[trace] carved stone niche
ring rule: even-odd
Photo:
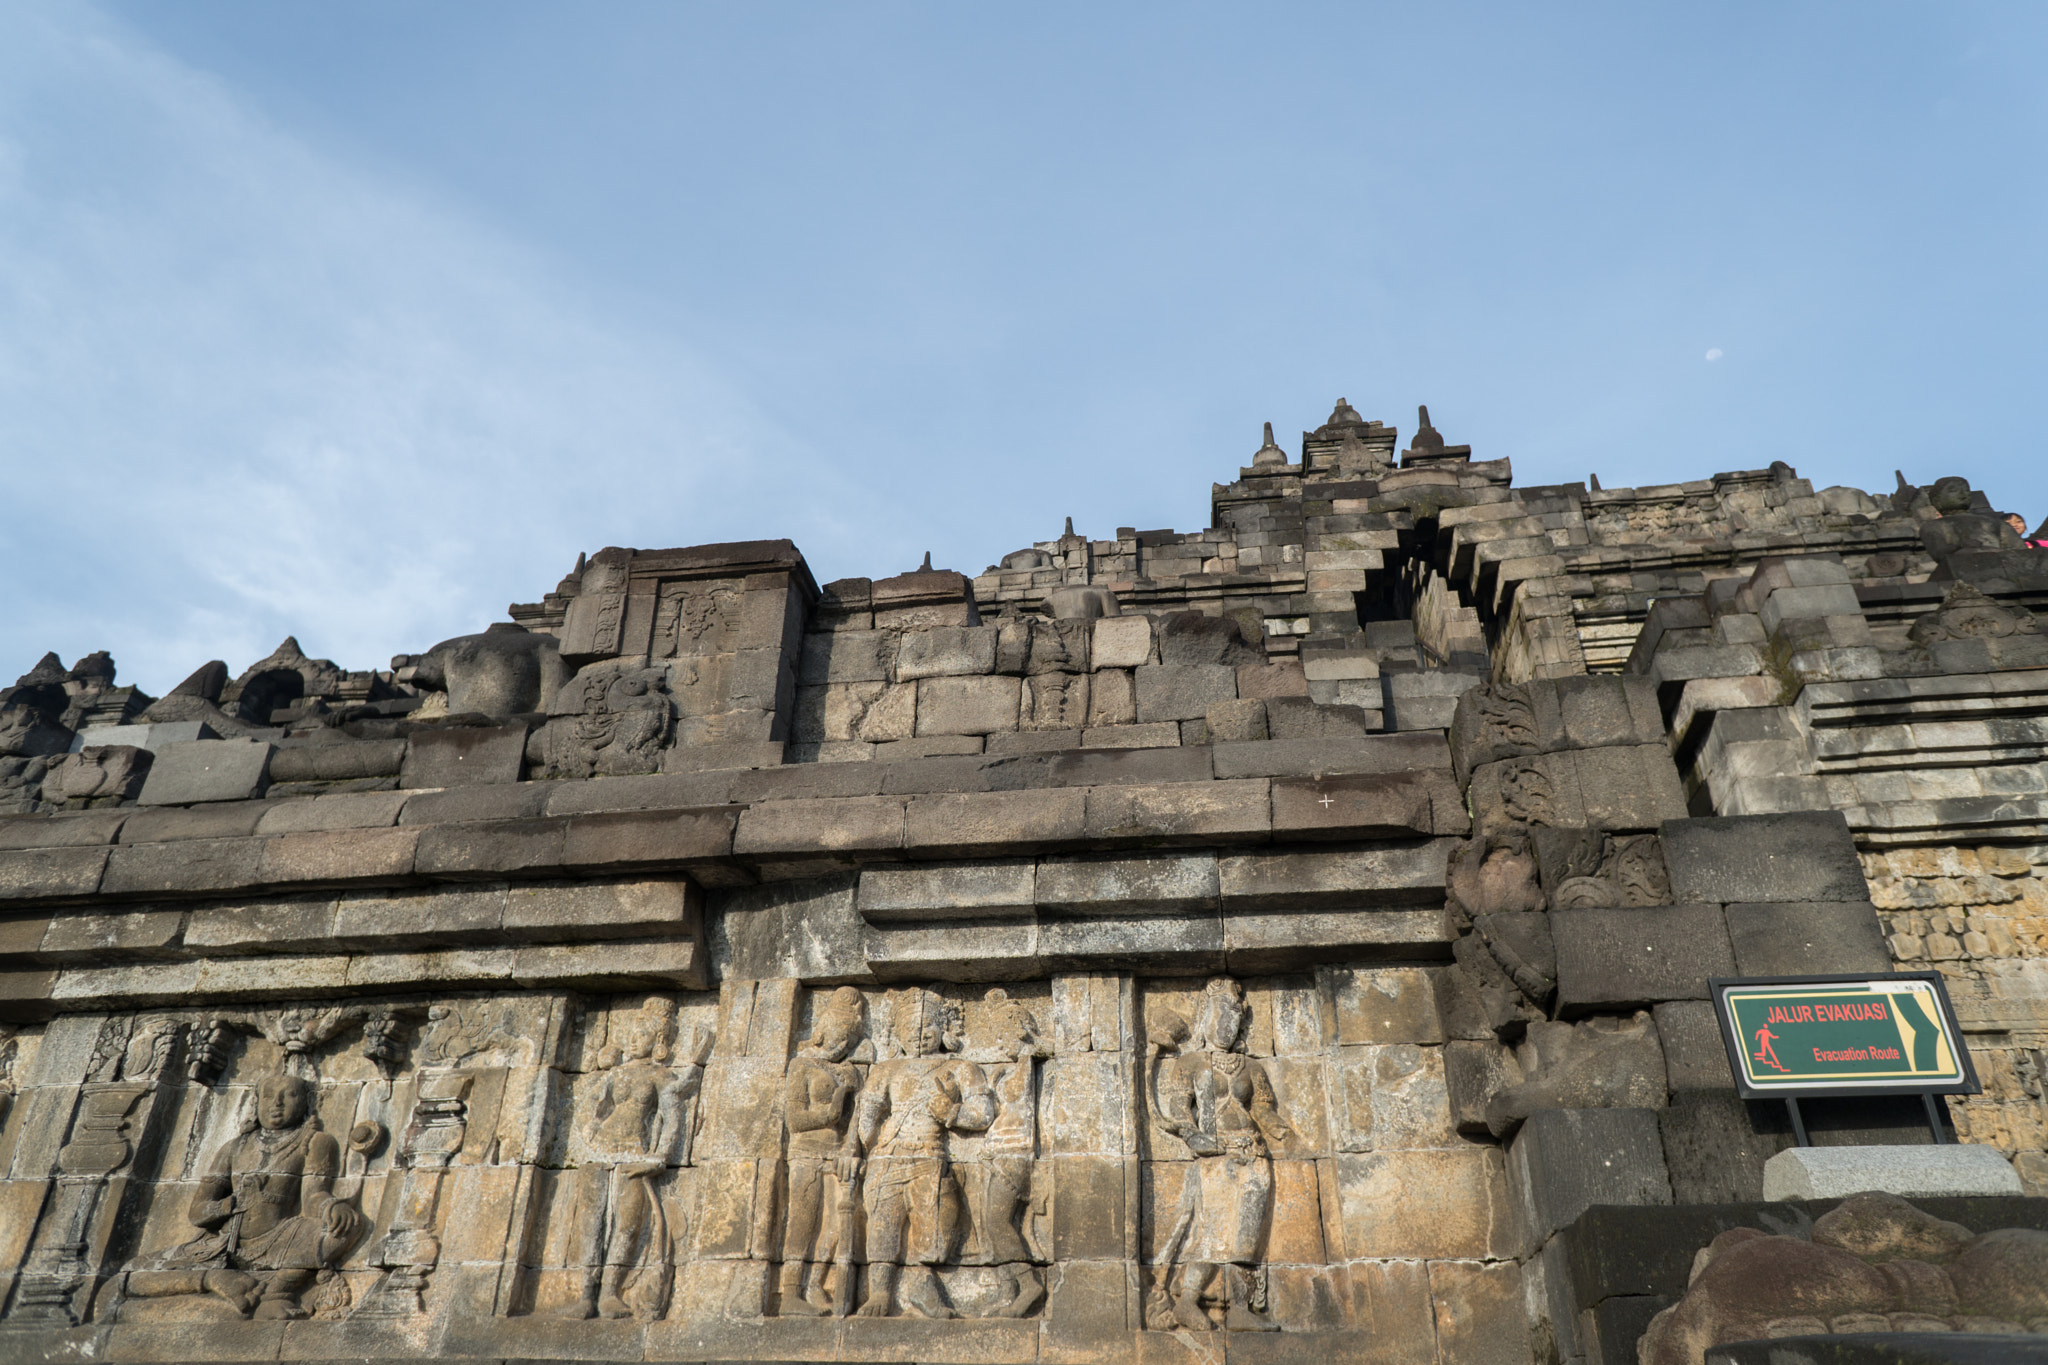
[[[795,659],[807,618],[818,601],[818,590],[790,541],[767,541],[660,551],[604,549],[586,562],[563,620],[561,654],[567,665],[585,672],[595,663],[635,661],[667,669],[666,687],[681,723],[663,746],[781,740],[787,730],[794,701]]]
[[[780,648],[786,631],[800,635],[803,616],[817,601],[818,591],[793,543],[786,540],[736,543],[654,551],[607,548],[588,558],[562,627],[561,654],[573,667],[608,658],[640,656],[655,659],[710,656],[750,648]],[[765,594],[763,601],[744,600],[754,594]]]

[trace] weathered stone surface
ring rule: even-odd
[[[873,922],[984,917],[991,915],[1013,915],[1029,910],[1035,903],[1037,863],[1029,860],[991,860],[926,867],[870,868],[861,874],[856,904],[863,918]]]
[[[1735,904],[1725,908],[1729,934],[1739,974],[1746,976],[1807,975],[1841,972],[1883,973],[1893,969],[1878,916],[1869,901],[1837,902],[1808,901],[1767,904]]]
[[[1755,903],[1806,901],[1848,902],[1867,899],[1869,893],[1842,815],[1833,811],[1667,821],[1660,832],[1675,899]]]
[[[990,732],[1017,729],[1022,681],[1011,677],[933,677],[918,682],[916,730],[917,735],[984,735]]]
[[[0,897],[10,901],[85,896],[98,890],[109,856],[107,848],[67,848],[0,851]]]
[[[1236,700],[1236,675],[1235,668],[1215,663],[1190,662],[1164,664],[1137,669],[1134,673],[1137,721],[1141,724],[1202,718],[1212,704]]]
[[[269,782],[268,765],[274,747],[263,741],[225,739],[166,744],[158,751],[138,799],[145,806],[187,805],[204,802],[248,800],[262,795]]]
[[[399,778],[405,788],[446,788],[477,784],[517,782],[521,773],[527,741],[527,729],[524,723],[497,727],[456,727],[416,733],[408,740],[407,755]]]
[[[1721,909],[1711,904],[1663,907],[1558,910],[1549,915],[1557,960],[1557,1006],[1561,1016],[1572,1017],[1597,1010],[1638,1008],[1670,1000],[1705,1000],[1709,978],[1736,975],[1736,966]]]
[[[1525,1228],[1537,1244],[1596,1204],[1670,1204],[1672,1197],[1655,1110],[1622,1108],[1552,1109],[1535,1112],[1521,1127],[1509,1149],[1508,1167]]]
[[[1871,1190],[1907,1197],[2020,1195],[2022,1186],[2009,1161],[1991,1148],[1961,1145],[1899,1146],[1798,1147],[1777,1153],[1764,1163],[1762,1197],[1769,1201],[1838,1198]]]
[[[1157,845],[1223,843],[1264,843],[1272,825],[1269,784],[1263,781],[1231,781],[1090,787],[1086,794],[1085,835],[1092,841]]]
[[[1209,854],[1163,855],[1116,858],[1047,858],[1039,868],[1036,893],[1038,905],[1056,913],[1077,915],[1169,913],[1216,909],[1219,902],[1217,859]]]
[[[1441,900],[1449,839],[1415,844],[1348,852],[1258,853],[1218,858],[1220,891],[1225,907],[1252,910],[1341,909],[1364,905],[1416,905]]]

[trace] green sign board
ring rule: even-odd
[[[1907,973],[1852,977],[1800,977],[1712,981],[1710,987],[1738,1090],[1745,1097],[1832,1093],[1975,1093],[1978,1084],[1939,973]]]

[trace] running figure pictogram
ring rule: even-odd
[[[1757,1050],[1753,1057],[1755,1061],[1762,1062],[1782,1072],[1790,1070],[1780,1062],[1771,1045],[1772,1040],[1777,1037],[1766,1025],[1756,1031]]]

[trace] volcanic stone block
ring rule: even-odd
[[[856,903],[862,917],[874,923],[895,920],[966,919],[1027,913],[1035,902],[1036,864],[1027,858],[913,867],[870,868],[862,873]]]
[[[339,829],[387,827],[393,825],[410,794],[402,791],[386,792],[358,792],[274,801],[254,828],[265,836]]]
[[[1090,915],[1131,915],[1217,909],[1219,896],[1217,862],[1213,854],[1165,854],[1148,857],[1114,858],[1053,858],[1043,861],[1038,873],[1037,902],[1042,907],[1056,913]]]
[[[998,852],[1019,847],[1072,847],[1081,839],[1085,822],[1087,792],[1077,789],[1053,789],[919,796],[909,802],[903,833],[903,848],[927,852],[945,850],[970,855]]]
[[[1272,783],[1273,827],[1279,837],[1290,839],[1357,839],[1465,832],[1466,817],[1448,773],[1409,773],[1366,776],[1325,777],[1319,779],[1275,778]],[[1447,817],[1443,829],[1436,823],[1438,809]]]
[[[1441,1261],[1430,1264],[1430,1282],[1437,1329],[1437,1361],[1444,1365],[1529,1365],[1531,1358],[1525,1312],[1522,1266],[1514,1263],[1481,1264]]]
[[[1236,673],[1234,667],[1209,662],[1148,666],[1134,671],[1137,719],[1141,723],[1202,719],[1212,704],[1236,699]]]
[[[920,736],[943,735],[979,735],[1018,728],[1022,679],[999,676],[926,678],[918,682],[916,732]]]
[[[1730,1086],[1725,1051],[1720,1062],[1721,1087],[1675,1091],[1667,1108],[1658,1112],[1668,1170],[1676,1200],[1680,1203],[1727,1203],[1762,1199],[1762,1173],[1766,1160],[1792,1143],[1790,1131],[1780,1132],[1770,1124],[1758,1122],[1758,1111],[1768,1108],[1778,1127],[1788,1128],[1781,1105],[1767,1101],[1743,1101]]]
[[[1094,669],[1129,669],[1149,663],[1153,655],[1151,619],[1136,614],[1099,618],[1092,622],[1090,661]]]
[[[1293,777],[1338,774],[1388,773],[1447,768],[1450,760],[1442,735],[1420,733],[1355,739],[1270,740],[1265,742],[1224,743],[1215,745],[1215,774],[1218,779],[1254,777]]]
[[[1421,844],[1326,852],[1255,853],[1218,858],[1219,886],[1227,911],[1343,910],[1382,905],[1441,905],[1451,839],[1440,839]]]
[[[1266,702],[1257,698],[1214,703],[1205,714],[1208,737],[1215,742],[1264,740],[1269,737]]]
[[[273,807],[270,803],[240,802],[203,805],[187,808],[143,809],[133,814],[121,829],[122,843],[135,844],[191,839],[215,839],[241,837],[252,834]]]
[[[1283,697],[1307,698],[1308,694],[1307,681],[1299,660],[1276,660],[1263,664],[1241,665],[1238,670],[1238,695],[1242,698],[1258,698],[1269,699]]]
[[[282,886],[290,884],[403,879],[411,874],[417,845],[423,826],[301,832],[264,840],[262,875],[267,883]]]
[[[80,847],[19,850],[0,852],[0,899],[13,900],[92,895],[100,886],[102,874],[108,862],[108,849]]]
[[[1222,782],[1193,782],[1087,788],[1086,805],[1086,834],[1090,841],[1136,841],[1151,845],[1221,841],[1233,843],[1264,842],[1271,826],[1269,784],[1261,780]]]
[[[1272,698],[1267,700],[1268,732],[1273,740],[1318,740],[1334,738],[1357,739],[1378,732],[1371,712],[1360,706],[1322,705],[1305,696]]]
[[[1070,972],[1158,971],[1178,974],[1221,971],[1226,962],[1219,916],[1211,912],[1201,913],[1067,919],[1040,919],[1035,940],[1047,971]]]
[[[737,808],[685,811],[627,811],[580,815],[570,819],[562,850],[563,866],[611,869],[681,867],[708,859],[722,859],[730,855],[738,816]]]
[[[98,846],[112,843],[131,814],[128,810],[103,810],[29,819],[0,820],[0,850],[11,849]]]
[[[1459,1132],[1480,1138],[1491,1134],[1485,1111],[1489,1100],[1499,1092],[1522,1081],[1523,1075],[1512,1051],[1494,1040],[1453,1040],[1446,1043],[1443,1057],[1446,1083],[1453,1124]]]
[[[1838,972],[1889,972],[1892,965],[1881,923],[1870,901],[1830,902],[1737,903],[1726,907],[1726,920],[1738,970],[1744,976],[1805,975]]]
[[[1091,749],[1171,748],[1180,746],[1182,737],[1179,722],[1166,721],[1152,724],[1125,724],[1091,727],[1082,731],[1080,747]]]
[[[1665,734],[1654,683],[1641,676],[1585,676],[1531,684],[1532,692],[1544,688],[1554,693],[1554,702],[1537,704],[1538,746],[1547,751],[1566,749],[1586,750],[1622,746],[1663,745]]]
[[[245,890],[262,884],[261,863],[264,840],[255,839],[193,839],[113,848],[99,889],[103,895],[183,894],[210,891]]]
[[[1905,1197],[2018,1196],[2024,1191],[2010,1161],[1990,1146],[1946,1144],[1919,1146],[1846,1146],[1791,1148],[1776,1154],[1764,1164],[1762,1197],[1768,1201],[1838,1198],[1864,1191],[1881,1191]]]
[[[512,886],[506,894],[501,925],[508,936],[531,940],[647,937],[667,933],[695,934],[700,922],[703,894],[687,878],[673,877],[623,881],[603,881]]]
[[[1091,675],[1087,727],[1107,727],[1133,724],[1136,718],[1135,695],[1131,669],[1101,669]]]
[[[1678,905],[1665,907],[1585,908],[1551,911],[1550,919],[1558,966],[1558,1012],[1562,1018],[1644,1006],[1664,1001],[1708,998],[1707,979],[1735,975],[1735,961],[1719,905]]]
[[[437,888],[427,892],[404,893],[365,892],[342,895],[336,907],[332,929],[337,941],[374,944],[381,949],[406,946],[424,946],[491,935],[501,927],[508,892],[503,883],[479,889]]]
[[[1082,750],[1044,756],[1045,771],[1051,784],[1068,787],[1195,782],[1207,782],[1211,776],[1211,749],[1206,746],[1189,747]]]
[[[1191,610],[1161,615],[1156,624],[1161,665],[1220,665],[1232,667],[1261,662],[1264,657],[1263,642],[1246,642],[1237,620],[1230,617],[1208,615]]]
[[[205,802],[249,800],[261,796],[268,784],[268,765],[274,749],[268,742],[240,739],[202,740],[165,744],[158,752],[137,802],[143,806],[186,805]]]
[[[1663,845],[1675,900],[1759,903],[1799,901],[1854,901],[1867,899],[1869,894],[1844,815],[1837,811],[1807,811],[1765,815],[1669,820],[1662,827]]]
[[[1327,968],[1318,973],[1334,1009],[1336,1040],[1341,1044],[1436,1044],[1445,1041],[1438,1013],[1434,979],[1429,971],[1414,967],[1390,967],[1377,969]]]
[[[171,743],[220,738],[206,723],[197,721],[185,722],[159,722],[142,725],[98,725],[85,727],[71,742],[71,751],[76,752],[86,747],[109,745],[128,745],[156,751]]]
[[[1732,1083],[1726,1053],[1712,1004],[1701,999],[1658,1003],[1653,1012],[1664,1053],[1668,1088],[1673,1092],[1724,1089]]]
[[[1222,919],[1227,966],[1233,973],[1260,974],[1309,969],[1336,957],[1354,961],[1397,960],[1442,956],[1456,937],[1441,911],[1373,908],[1347,911],[1226,912]]]
[[[406,739],[393,739],[293,745],[279,748],[272,756],[270,770],[271,782],[341,781],[392,776],[400,773],[408,748]]]
[[[560,867],[567,820],[562,817],[429,826],[421,834],[415,858],[415,868],[421,875],[453,877],[490,876]]]
[[[525,755],[527,727],[522,723],[495,727],[455,727],[416,732],[410,738],[400,777],[401,786],[408,789],[457,787],[471,785],[518,782]]]
[[[1652,831],[1666,820],[1681,817],[1686,809],[1684,789],[1667,747],[1661,741],[1650,745],[1582,749],[1572,756],[1587,823],[1611,832]]]
[[[898,798],[856,798],[839,800],[764,802],[742,812],[733,845],[736,854],[806,854],[901,849],[903,842],[905,800]]]
[[[401,809],[398,821],[400,825],[461,823],[479,821],[529,819],[549,812],[551,800],[558,789],[563,795],[588,792],[594,795],[618,785],[628,804],[635,804],[632,794],[645,792],[635,784],[665,780],[656,776],[611,778],[566,783],[526,782],[460,787],[410,795]]]
[[[898,650],[895,632],[866,630],[838,630],[833,632],[807,634],[804,639],[800,675],[803,682],[813,684],[888,680]]]
[[[1656,1110],[1610,1108],[1606,1109],[1540,1110],[1528,1117],[1513,1140],[1508,1155],[1510,1178],[1532,1243],[1539,1243],[1595,1205],[1667,1205],[1673,1203]]]
[[[1338,1156],[1334,1161],[1341,1220],[1342,1253],[1348,1259],[1410,1258],[1494,1258],[1514,1255],[1513,1214],[1505,1186],[1500,1152],[1492,1147],[1471,1146],[1444,1150],[1408,1150]]]
[[[896,681],[910,681],[923,678],[989,674],[995,667],[999,630],[995,627],[942,627],[925,631],[905,632],[899,645],[895,668]]]

